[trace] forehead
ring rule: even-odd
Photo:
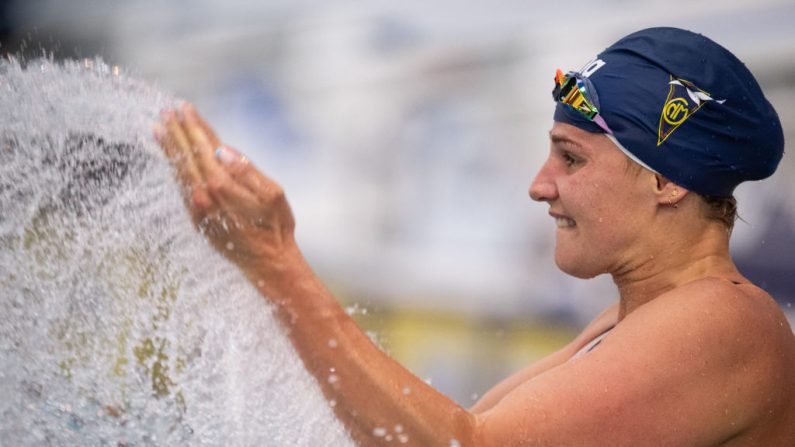
[[[552,151],[562,150],[584,156],[593,161],[597,160],[604,161],[609,165],[615,164],[623,166],[632,165],[637,163],[612,141],[606,134],[589,132],[565,123],[555,122],[549,134]]]
[[[588,151],[592,150],[612,152],[618,149],[606,136],[606,134],[589,132],[569,124],[559,122],[555,122],[549,132],[549,136],[551,143],[568,143],[580,147],[584,150]]]

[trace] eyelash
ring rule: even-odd
[[[562,153],[562,157],[567,166],[570,167],[577,163],[579,160],[567,152]]]

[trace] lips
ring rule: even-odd
[[[550,211],[549,214],[555,219],[555,223],[557,228],[570,228],[576,226],[576,222],[572,219],[564,215]]]

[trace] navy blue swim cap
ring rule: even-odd
[[[676,28],[650,28],[628,35],[606,49],[577,74],[589,80],[595,90],[599,112],[613,133],[607,135],[629,156],[645,167],[663,175],[678,185],[702,195],[717,197],[730,197],[736,186],[743,181],[764,179],[772,174],[783,156],[784,136],[777,113],[765,97],[753,75],[737,57],[721,46],[702,35]],[[554,116],[555,121],[571,124],[590,132],[605,132],[600,127],[569,106],[558,102]]]

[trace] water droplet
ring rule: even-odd
[[[409,436],[406,434],[399,434],[398,437],[399,442],[403,444],[404,444],[408,443],[409,439]]]
[[[354,304],[346,307],[345,310],[348,315],[358,315],[356,314],[366,315],[367,313],[367,309],[363,307],[361,307],[358,303],[354,303]]]
[[[328,347],[333,349],[337,347],[338,345],[336,339],[331,338],[333,339],[329,339],[328,343]]]
[[[460,447],[461,445],[459,441],[456,439],[454,438],[450,440],[449,447]]]
[[[386,429],[382,427],[377,427],[373,429],[373,435],[376,437],[384,437],[386,434]]]
[[[0,205],[0,267],[3,286],[0,295],[0,333],[4,334],[0,358],[0,381],[10,405],[0,419],[0,433],[10,433],[0,444],[163,445],[222,444],[224,439],[233,439],[242,425],[259,427],[250,444],[268,445],[274,439],[288,439],[297,445],[351,445],[344,431],[327,429],[339,423],[328,410],[337,402],[325,400],[303,368],[284,331],[252,287],[240,287],[240,271],[218,261],[218,254],[192,226],[173,173],[151,138],[151,124],[159,109],[171,107],[171,95],[119,74],[123,71],[94,60],[64,62],[32,61],[25,69],[0,60]],[[25,251],[11,236],[28,232],[36,233]],[[190,425],[212,426],[212,430],[192,431],[183,409],[191,409]],[[212,232],[219,220],[200,224],[199,231]],[[230,255],[223,241],[217,251]],[[227,396],[246,396],[245,403]],[[266,420],[278,412],[278,420]]]
[[[407,386],[402,389],[402,393],[405,395],[407,395],[411,394],[411,390],[410,387]]]
[[[226,246],[225,246],[228,251],[233,251],[235,247],[234,243],[232,242],[227,242]]]
[[[397,433],[401,433],[403,432],[403,428],[401,424],[396,424],[394,427],[394,431]]]
[[[365,333],[372,342],[376,345],[380,345],[378,338],[378,334],[374,331],[365,331]]]
[[[328,383],[332,384],[337,384],[339,381],[339,377],[335,374],[330,374],[328,377]]]

